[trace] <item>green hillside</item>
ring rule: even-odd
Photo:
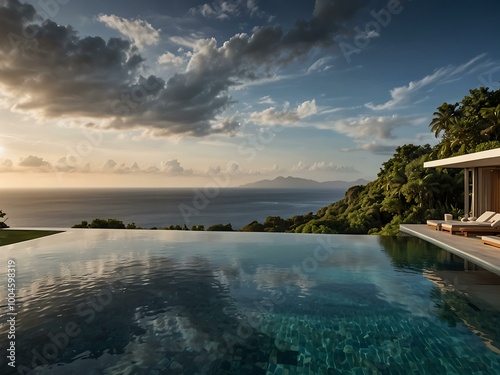
[[[492,91],[486,88],[473,89],[458,104],[443,103],[433,115],[433,119],[429,125],[431,131],[440,141],[435,147],[408,144],[397,148],[393,157],[383,164],[377,179],[365,185],[352,187],[348,189],[343,199],[319,210],[316,214],[299,215],[292,218],[268,217],[264,223],[253,222],[243,227],[243,231],[289,232],[302,233],[346,233],[391,235],[398,234],[400,223],[423,223],[430,218],[440,218],[445,213],[463,214],[463,171],[459,169],[423,169],[423,163],[432,160],[471,153],[500,147],[500,90]]]
[[[398,233],[400,224],[409,223],[424,223],[427,219],[443,217],[444,213],[452,213],[456,217],[463,214],[464,194],[463,190],[464,180],[463,171],[459,169],[424,169],[423,164],[427,161],[477,152],[500,147],[500,90],[492,91],[486,88],[473,89],[458,103],[453,104],[445,103],[438,107],[429,126],[432,133],[441,140],[434,147],[409,144],[398,147],[394,155],[382,165],[377,179],[365,185],[354,186],[348,189],[344,198],[321,209],[316,213],[310,213],[289,218],[270,216],[262,223],[254,221],[244,226],[240,231],[251,232],[270,232],[371,234],[394,235]],[[125,226],[121,221],[114,219],[96,219],[90,223],[85,221],[73,227],[86,228],[137,228],[134,223]],[[231,224],[218,224],[207,228],[208,231],[233,231]],[[171,226],[160,229],[189,230],[186,226]],[[190,230],[205,230],[204,226],[195,226]]]

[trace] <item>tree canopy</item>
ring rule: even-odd
[[[3,219],[6,216],[6,212],[5,214],[1,209],[0,211],[0,219],[2,219],[4,220],[2,220],[0,222],[0,229],[3,228],[9,228],[9,226],[5,223],[6,219]]]
[[[348,189],[343,199],[321,209],[315,214],[309,214],[306,218],[298,216],[288,219],[277,217],[268,217],[263,224],[252,222],[242,229],[248,231],[279,231],[301,233],[345,233],[393,235],[398,233],[400,223],[423,223],[427,219],[441,217],[445,213],[452,213],[456,216],[462,213],[464,200],[463,193],[463,171],[456,169],[423,168],[424,162],[436,159],[466,154],[500,147],[500,90],[491,91],[487,88],[472,89],[459,103],[444,103],[438,107],[429,126],[436,138],[440,138],[439,143],[433,147],[409,144],[398,147],[392,157],[384,163],[375,180],[363,186],[355,186]]]
[[[452,213],[455,217],[463,213],[464,194],[463,189],[464,180],[463,171],[458,169],[431,168],[425,169],[422,164],[427,161],[482,151],[500,147],[500,90],[492,91],[487,88],[474,89],[458,103],[443,103],[437,108],[429,125],[430,131],[440,140],[435,146],[406,144],[396,148],[394,155],[383,164],[375,180],[365,185],[353,186],[346,191],[344,198],[321,209],[315,214],[298,215],[285,219],[278,216],[268,216],[263,223],[254,221],[244,226],[241,230],[247,232],[267,232],[375,234],[392,235],[399,233],[399,224],[410,223],[423,223],[426,219],[442,217],[443,213]],[[90,223],[83,221],[73,227],[96,228],[137,228],[134,223],[125,226],[121,221],[114,219],[96,219]],[[206,231],[233,231],[231,224],[218,224],[208,227]],[[188,230],[187,226],[172,225],[161,229]],[[202,225],[194,225],[191,230],[202,231],[206,228]],[[0,218],[6,215],[0,211]]]
[[[102,219],[96,218],[90,223],[83,221],[79,224],[73,225],[72,228],[89,228],[118,229],[137,229],[134,223],[126,225],[120,220],[116,219]]]

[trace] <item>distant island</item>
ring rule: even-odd
[[[400,224],[411,224],[424,223],[428,219],[440,218],[446,213],[458,217],[468,213],[463,210],[464,194],[464,170],[457,168],[424,168],[424,162],[500,148],[500,89],[492,92],[487,88],[472,89],[459,103],[444,103],[438,107],[429,126],[435,137],[441,139],[435,146],[407,144],[397,147],[392,157],[383,163],[376,179],[370,182],[359,180],[353,182],[337,181],[323,182],[291,177],[279,177],[273,180],[265,180],[240,186],[246,188],[279,188],[326,189],[341,188],[346,189],[344,198],[320,209],[316,213],[310,212],[288,218],[277,216],[269,216],[262,222],[254,221],[243,226],[239,231],[246,232],[275,232],[329,234],[361,234],[398,235]],[[117,219],[96,219],[90,223],[86,221],[74,226],[80,228],[137,228],[134,223],[126,225]],[[204,225],[195,225],[190,229],[185,225],[178,225],[155,229],[209,231],[234,231],[232,224],[215,224],[205,229]]]
[[[286,188],[291,189],[347,189],[353,186],[362,185],[366,185],[369,181],[363,179],[359,179],[355,181],[339,181],[341,180],[320,182],[313,180],[289,176],[287,177],[280,176],[272,180],[267,179],[239,186],[242,188],[249,188],[282,189]]]

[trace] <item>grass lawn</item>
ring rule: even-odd
[[[18,230],[0,229],[0,246],[2,246],[10,244],[24,241],[46,236],[58,233],[61,231],[52,231],[30,230]]]

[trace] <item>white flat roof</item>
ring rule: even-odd
[[[485,167],[500,167],[500,148],[489,150],[475,153],[427,162],[423,163],[425,168],[441,167],[452,168],[462,168]]]

